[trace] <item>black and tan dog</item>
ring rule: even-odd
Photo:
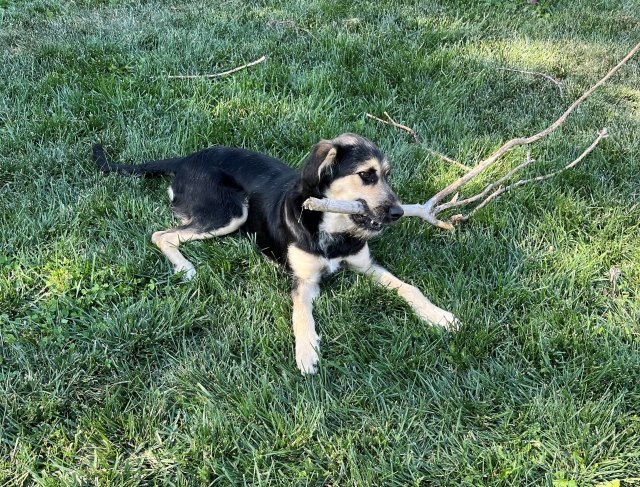
[[[193,264],[184,257],[178,249],[181,243],[229,234],[237,230],[247,234],[253,234],[260,249],[286,266],[293,278],[293,330],[295,337],[296,363],[303,374],[313,374],[317,371],[319,341],[312,314],[312,302],[319,292],[319,283],[323,275],[333,273],[343,262],[358,272],[371,276],[376,282],[393,289],[411,306],[419,317],[431,323],[445,327],[455,326],[457,322],[452,314],[435,306],[415,287],[404,282],[373,262],[366,241],[403,215],[398,199],[388,184],[389,164],[375,145],[363,137],[352,134],[344,134],[332,140],[323,140],[314,146],[301,171],[297,172],[275,158],[237,148],[213,147],[185,157],[156,161],[138,165],[112,164],[108,162],[100,145],[93,146],[93,157],[102,171],[147,176],[170,174],[174,176],[168,191],[173,212],[182,221],[178,227],[153,233],[152,240],[172,263],[176,272],[183,272],[185,278],[192,279],[196,273]],[[310,196],[362,202],[368,210],[367,215],[349,215],[302,210],[302,203]]]

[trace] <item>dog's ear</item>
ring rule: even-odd
[[[324,174],[328,172],[336,161],[338,153],[337,148],[332,141],[326,140],[322,140],[315,145],[305,162],[301,172],[301,180],[305,190],[315,189],[319,184]]]

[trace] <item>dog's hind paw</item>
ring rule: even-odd
[[[313,375],[317,373],[317,365],[319,360],[318,351],[319,350],[320,338],[316,335],[308,339],[310,340],[296,340],[296,363],[302,375]]]

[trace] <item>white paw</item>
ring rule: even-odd
[[[189,262],[185,263],[175,267],[175,274],[183,273],[183,278],[185,281],[189,281],[193,279],[197,274],[195,269],[193,265]]]
[[[296,339],[296,362],[298,367],[303,375],[313,375],[317,373],[317,364],[319,359],[318,354],[320,342],[318,335],[314,333],[312,336],[306,337],[303,339]]]
[[[437,322],[433,323],[449,331],[457,331],[460,329],[461,323],[452,313],[443,310]]]
[[[414,306],[414,309],[417,315],[422,319],[433,325],[439,326],[449,331],[458,331],[461,325],[460,321],[451,313],[440,308],[430,303],[428,305]]]

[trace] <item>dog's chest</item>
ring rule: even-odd
[[[325,259],[325,266],[326,272],[327,274],[331,274],[335,272],[339,269],[341,265],[344,260],[344,258],[334,258],[332,259]]]
[[[341,261],[346,257],[357,254],[367,243],[363,240],[346,233],[333,233],[321,232],[318,241],[319,247],[325,259],[329,262],[333,261],[337,262],[335,269],[339,266]],[[328,263],[327,265],[329,268],[333,267],[333,264]]]

